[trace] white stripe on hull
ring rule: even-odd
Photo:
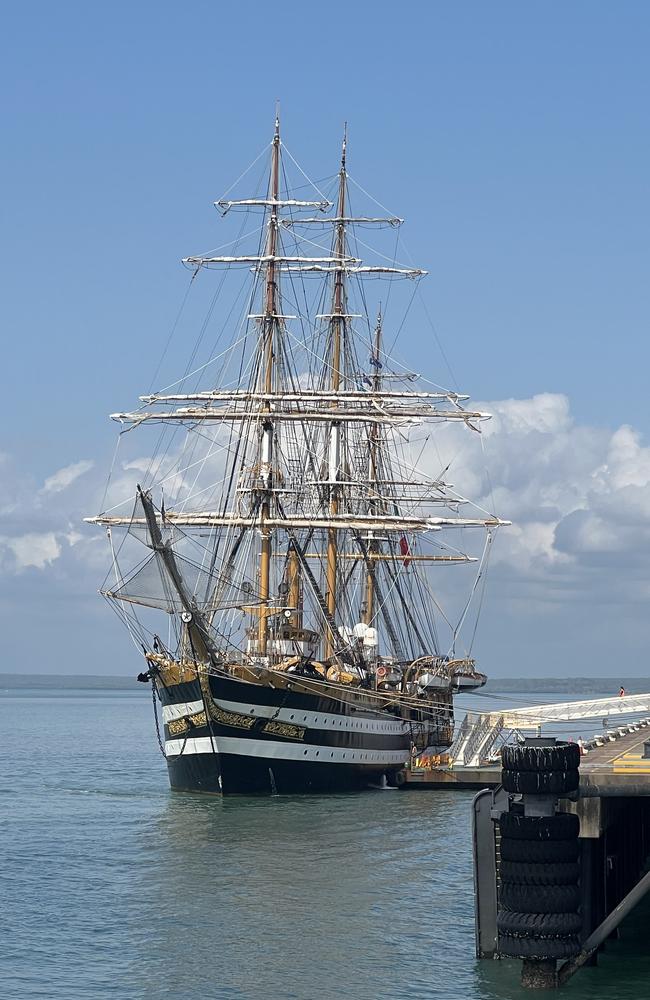
[[[224,710],[252,716],[305,725],[309,728],[363,733],[403,735],[409,731],[409,723],[400,720],[384,719],[371,719],[360,716],[334,715],[288,708],[278,708],[271,706],[222,700],[218,698],[217,703]],[[203,711],[203,701],[197,701],[163,706],[162,712],[164,723]]]
[[[387,751],[361,748],[345,749],[322,746],[309,746],[233,737],[201,737],[166,741],[165,750],[168,756],[195,754],[208,754],[215,751],[219,753],[298,761],[351,764],[349,763],[378,764],[388,766],[394,766],[407,763],[408,751]]]
[[[191,702],[186,702],[162,706],[162,716],[165,723],[198,713],[204,710],[204,706],[202,701],[195,701]]]
[[[278,710],[276,707],[226,701],[220,699],[216,702],[225,710],[286,722],[290,722],[316,729],[355,732],[404,734],[409,731],[409,724],[400,720],[369,719],[360,716],[334,715],[291,708],[282,708]]]

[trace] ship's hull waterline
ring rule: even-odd
[[[387,782],[391,783],[409,760],[413,739],[429,739],[428,725],[372,709],[370,699],[366,708],[362,692],[357,692],[354,700],[343,701],[318,693],[252,684],[233,678],[212,676],[167,686],[157,683],[164,724],[164,745],[171,787],[175,790],[222,794],[274,794],[316,792],[334,792],[359,789]]]

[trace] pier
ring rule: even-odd
[[[633,794],[650,795],[650,758],[644,758],[644,742],[650,739],[650,719],[644,719],[639,722],[603,734],[597,741],[585,741],[594,745],[584,750],[580,768],[580,793],[582,797],[607,797]],[[486,763],[469,766],[455,764],[453,759],[437,765],[419,764],[417,757],[414,763],[407,771],[405,781],[401,788],[439,790],[443,789],[474,790],[499,786],[501,779],[501,766],[496,763]]]
[[[618,926],[650,889],[650,874],[645,874],[650,848],[650,717],[612,726],[612,716],[649,711],[650,695],[543,707],[546,721],[599,716],[608,728],[577,745],[538,735],[541,706],[502,715],[504,739],[514,731],[520,740],[504,744],[499,763],[478,760],[459,764],[452,758],[439,768],[412,768],[404,787],[475,788],[474,782],[485,778],[484,788],[474,797],[473,832],[476,905],[476,954],[479,959],[522,958],[522,985],[532,988],[551,988],[564,984],[584,963],[595,964],[608,938],[618,934]],[[481,719],[473,722],[486,741],[487,728]],[[522,740],[522,728],[537,734]],[[468,726],[462,739],[472,741]],[[455,751],[462,755],[463,747],[460,742]]]
[[[626,773],[630,779],[637,772],[642,777],[650,772],[638,752],[644,741],[645,727],[650,721],[650,693],[532,706],[519,709],[487,713],[467,713],[448,752],[437,757],[417,756],[405,771],[403,789],[469,789],[494,788],[500,783],[501,767],[499,745],[526,736],[543,737],[544,728],[552,733],[554,724],[594,719],[601,722],[601,731],[580,741],[582,753],[581,774],[585,795],[591,794],[585,789],[590,780],[592,787],[617,788],[617,774]],[[598,771],[600,786],[596,780],[593,771]],[[647,713],[649,718],[632,718]],[[632,788],[627,780],[625,788]]]

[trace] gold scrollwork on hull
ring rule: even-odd
[[[211,719],[222,724],[248,730],[252,729],[258,720],[257,716],[228,711],[222,708],[214,701],[210,688],[208,673],[203,669],[199,667],[199,679],[204,701]],[[279,736],[286,738],[303,740],[306,732],[305,727],[269,720],[262,728],[262,732]]]
[[[199,668],[199,675],[200,685],[203,696],[204,704],[206,705],[210,718],[225,725],[250,730],[256,721],[255,716],[248,716],[241,713],[231,712],[221,708],[213,699],[209,684],[209,678],[206,670]]]
[[[185,661],[178,661],[172,660],[157,652],[151,651],[146,654],[146,658],[149,663],[158,669],[160,678],[165,687],[173,686],[181,683],[185,683],[197,680],[197,666],[193,663]]]
[[[232,726],[239,728],[251,729],[257,719],[253,716],[248,716],[238,713],[224,710],[214,703],[210,705],[210,712],[211,718],[225,725]]]
[[[203,727],[207,725],[207,717],[205,712],[200,712],[182,718],[170,720],[167,725],[170,735],[179,735],[185,733],[191,728]]]
[[[287,738],[304,740],[306,729],[302,727],[288,723],[274,721],[270,720],[261,728],[263,732]]]
[[[186,732],[189,728],[189,722],[184,718],[179,719],[174,719],[169,721],[167,725],[170,735],[178,735]]]

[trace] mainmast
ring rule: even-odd
[[[373,423],[369,433],[369,456],[368,475],[370,495],[374,497],[378,475],[378,448],[381,432],[378,424]],[[381,308],[378,313],[374,339],[372,363],[374,368],[372,386],[374,393],[379,393],[381,389],[381,363],[380,359],[382,327]],[[374,572],[370,561],[366,574],[365,598],[362,619],[365,624],[371,625],[374,615],[375,587]],[[377,549],[377,543],[369,536],[367,544],[367,551],[371,560]],[[370,513],[376,513],[376,504],[374,498],[370,505]]]
[[[341,381],[342,344],[345,333],[345,266],[338,266],[334,273],[332,312],[330,318],[331,340],[330,367],[331,372],[330,385],[333,392],[339,392]],[[343,261],[346,249],[346,156],[347,124],[344,129],[338,191],[336,224],[333,256]],[[329,515],[335,517],[339,514],[339,489],[336,484],[339,477],[341,456],[341,423],[334,420],[330,426],[329,442],[328,478],[330,485],[330,496]],[[329,614],[334,618],[336,614],[337,590],[336,584],[338,556],[338,530],[331,527],[328,531],[326,571],[326,601]],[[333,638],[328,632],[325,645],[325,658],[332,656],[334,651]]]
[[[261,383],[265,393],[272,394],[274,386],[274,335],[278,313],[276,262],[279,224],[278,220],[280,145],[280,128],[279,117],[276,113],[274,136],[272,146],[271,174],[269,195],[270,211],[265,254],[267,258],[266,271],[264,313],[262,323],[262,362]],[[261,542],[259,572],[259,595],[260,601],[258,634],[260,655],[266,654],[268,635],[268,603],[270,596],[271,534],[268,522],[270,511],[270,492],[272,486],[273,442],[273,423],[270,416],[262,416],[261,474],[263,494],[260,515],[260,526]],[[265,402],[261,412],[270,414],[270,402]]]

